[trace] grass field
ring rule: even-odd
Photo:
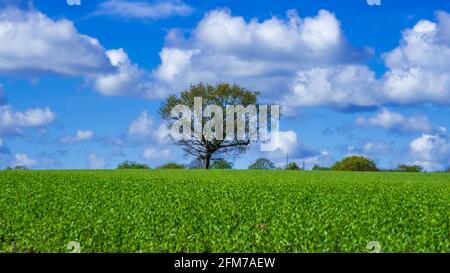
[[[217,171],[152,170],[144,171],[0,171],[0,252],[67,252],[66,245],[72,240],[80,243],[82,252],[363,252],[368,252],[367,245],[370,241],[380,242],[382,252],[450,252],[450,174],[364,173],[261,171]]]

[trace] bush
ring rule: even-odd
[[[323,167],[318,165],[314,165],[312,169],[314,171],[328,171],[332,169],[328,167]]]
[[[407,165],[399,165],[395,171],[402,172],[422,172],[423,170],[424,169],[420,166],[415,165],[411,166]]]
[[[185,169],[186,167],[184,165],[172,162],[170,163],[168,163],[163,165],[158,168],[160,169]]]
[[[212,169],[232,169],[234,164],[228,161],[224,160],[220,159],[222,160],[217,160],[212,163],[210,167]]]
[[[150,169],[150,167],[149,166],[145,164],[141,164],[133,161],[125,161],[117,166],[117,169]]]
[[[351,156],[337,162],[333,165],[331,169],[337,171],[378,171],[378,169],[375,163],[371,160],[365,157],[361,156]]]
[[[252,164],[248,167],[248,169],[253,170],[268,170],[275,169],[275,164],[271,161],[269,159],[263,158],[259,158]]]
[[[300,167],[296,164],[298,163],[292,162],[290,163],[286,166],[286,170],[300,170]]]

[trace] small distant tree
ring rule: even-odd
[[[221,159],[213,162],[210,167],[212,169],[232,169],[233,167],[233,163],[231,163],[231,162]]]
[[[25,166],[16,166],[15,165],[14,170],[27,170],[29,169]]]
[[[399,165],[395,171],[402,172],[421,172],[423,171],[423,167],[416,165],[411,165],[413,166],[407,165]]]
[[[339,171],[378,171],[378,169],[375,163],[371,160],[363,156],[349,156],[340,161],[336,162],[332,167],[332,170]]]
[[[446,171],[446,172],[450,172],[450,166]]]
[[[253,170],[270,170],[275,169],[275,165],[273,162],[266,158],[259,158],[252,164],[248,167],[248,169]]]
[[[150,169],[150,167],[149,166],[145,164],[141,164],[133,161],[125,161],[123,162],[117,166],[117,169]]]
[[[332,169],[328,167],[323,167],[316,164],[316,165],[313,166],[312,170],[315,171],[328,171]]]
[[[290,163],[286,166],[286,170],[301,170],[301,169],[296,162],[292,162]]]
[[[184,165],[173,162],[169,163],[163,165],[158,168],[160,169],[186,169],[186,165],[185,167]]]

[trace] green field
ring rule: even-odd
[[[298,171],[227,171],[149,170],[141,171],[0,171],[0,252],[67,252],[66,245],[72,240],[80,243],[82,252],[367,252],[367,244],[371,241],[380,242],[382,252],[450,252],[450,174],[302,172]]]

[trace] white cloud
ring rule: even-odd
[[[37,161],[35,159],[29,158],[27,154],[15,154],[15,158],[12,164],[13,167],[19,166],[28,167],[26,168],[34,167],[37,163]]]
[[[142,70],[135,64],[130,61],[125,51],[121,47],[120,49],[108,50],[106,53],[112,66],[118,70],[114,73],[100,75],[95,80],[95,89],[103,95],[108,96],[119,95],[145,98],[149,98],[153,96],[151,91],[152,85],[150,74]]]
[[[192,7],[179,0],[153,1],[155,2],[150,3],[146,1],[134,1],[114,0],[110,0],[101,3],[95,13],[99,15],[109,15],[117,17],[141,19],[161,19],[173,16],[183,16],[190,15],[194,11]]]
[[[92,139],[95,133],[89,130],[77,130],[76,134],[74,135],[70,135],[62,138],[61,141],[62,143],[67,144],[72,144],[74,143],[86,141]]]
[[[381,142],[366,142],[363,146],[361,150],[364,155],[371,156],[385,155],[389,153],[390,152],[390,148],[389,145],[386,144]]]
[[[409,147],[410,154],[415,164],[422,166],[425,170],[430,171],[438,171],[443,170],[448,167],[450,159],[450,142],[448,136],[443,132],[440,134],[423,134],[421,137],[417,138],[410,142]]]
[[[107,166],[107,164],[104,158],[94,153],[92,153],[88,155],[88,168],[91,169],[105,169]]]
[[[117,49],[105,50],[97,39],[79,33],[71,21],[63,19],[56,21],[37,11],[25,11],[14,8],[0,10],[0,63],[0,74],[17,74],[32,77],[38,77],[44,74],[52,74],[84,77],[88,82],[93,84],[96,91],[106,96],[117,95],[147,98],[151,97],[151,73],[141,70],[137,65],[132,63],[123,49]]]
[[[151,147],[144,149],[142,156],[144,158],[151,161],[154,160],[165,160],[170,159],[172,158],[172,154],[170,149],[159,149]]]
[[[373,106],[379,104],[379,99],[375,94],[377,83],[374,72],[367,67],[362,65],[339,65],[298,71],[293,82],[291,90],[284,98],[283,102],[289,107],[302,106],[315,106],[319,105],[326,106],[331,106],[337,108],[346,108],[350,106]]]
[[[450,14],[443,12],[437,12],[437,23],[426,20],[420,20],[413,28],[403,31],[402,39],[399,46],[384,55],[385,64],[390,69],[383,77],[384,86],[383,91],[386,98],[390,101],[403,104],[421,102],[432,102],[438,104],[450,104],[450,64],[448,61],[450,58]]]
[[[128,133],[129,135],[136,136],[142,138],[150,137],[153,132],[152,128],[153,122],[152,118],[150,117],[146,111],[143,111],[138,118],[131,122],[128,129]]]
[[[429,132],[432,130],[432,126],[426,116],[418,116],[406,117],[400,113],[391,111],[383,107],[377,114],[373,116],[368,118],[364,117],[358,117],[356,121],[357,125],[363,125],[383,128],[393,130],[407,132],[415,131],[424,132]]]
[[[155,80],[155,93],[163,97],[168,92],[178,92],[187,87],[190,83],[226,81],[236,82],[250,89],[261,91],[264,96],[268,97],[275,96],[279,99],[279,94],[285,94],[290,88],[289,84],[296,75],[298,71],[315,67],[330,65],[347,64],[361,59],[370,53],[365,49],[353,49],[347,43],[339,22],[332,13],[322,10],[314,17],[300,18],[295,11],[289,11],[285,19],[275,17],[262,21],[255,19],[247,21],[242,17],[232,15],[228,9],[219,9],[208,12],[191,33],[190,37],[186,39],[174,29],[166,36],[166,46],[160,51],[161,64],[153,73]]]
[[[113,70],[103,49],[97,39],[78,33],[72,22],[64,19],[56,21],[37,11],[24,11],[14,8],[7,8],[0,10],[0,61],[0,73],[13,74],[37,75],[51,73],[67,75],[75,75],[92,76],[101,73],[108,72]]]
[[[27,109],[22,112],[18,111],[14,111],[12,107],[8,105],[3,105],[5,106],[0,106],[0,135],[13,135],[22,134],[24,129],[31,128],[42,128],[52,123],[55,119],[55,114],[48,108],[33,108]]]

